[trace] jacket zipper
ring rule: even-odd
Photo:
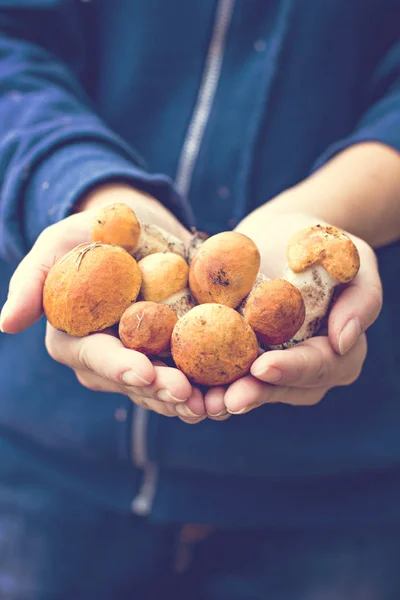
[[[178,164],[175,182],[178,190],[183,196],[188,196],[193,173],[206,127],[208,122],[220,77],[226,42],[227,35],[232,17],[235,0],[219,0],[217,8],[212,37],[209,47],[204,71],[196,103]]]
[[[148,460],[146,439],[149,414],[147,410],[135,404],[133,413],[132,424],[132,460],[136,467],[143,470],[143,479],[138,493],[131,502],[131,509],[133,513],[139,516],[145,516],[149,514],[156,489],[157,475],[157,470],[154,464]]]
[[[203,75],[196,103],[179,160],[175,181],[176,188],[184,197],[188,195],[196,162],[201,144],[210,115],[220,77],[227,37],[235,3],[235,0],[218,0],[212,35],[208,51]],[[140,516],[145,516],[150,513],[157,485],[157,466],[148,459],[146,446],[148,418],[149,414],[147,410],[136,405],[133,412],[132,431],[132,458],[134,465],[143,470],[143,480],[138,493],[131,503],[132,512]]]

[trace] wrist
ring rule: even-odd
[[[103,183],[91,189],[80,199],[75,208],[75,212],[82,212],[87,210],[98,209],[111,204],[119,202],[127,203],[132,206],[137,205],[139,211],[142,204],[149,206],[153,203],[162,206],[155,198],[127,184],[121,183],[109,183]]]
[[[400,192],[400,153],[382,143],[366,142],[353,145],[339,153],[304,180],[271,200],[265,207],[268,215],[284,214],[290,212],[301,212],[315,216],[364,240],[373,247],[383,246],[400,239],[400,214],[398,208],[398,200]]]
[[[261,263],[260,270],[270,278],[281,277],[286,268],[286,253],[287,245],[291,237],[296,234],[299,230],[319,224],[327,224],[325,221],[312,214],[288,209],[282,210],[275,209],[271,210],[269,205],[267,204],[260,207],[250,214],[237,226],[236,230],[248,236],[255,242],[261,253]]]

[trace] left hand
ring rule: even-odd
[[[360,270],[353,282],[342,292],[331,309],[328,321],[328,336],[316,336],[291,349],[270,351],[263,354],[252,364],[251,373],[227,387],[212,388],[206,393],[205,402],[208,415],[219,420],[227,418],[232,414],[244,414],[264,404],[281,402],[286,404],[308,406],[318,404],[332,387],[351,385],[360,375],[367,353],[366,331],[378,317],[382,304],[382,290],[375,253],[369,245],[361,239],[351,236],[359,251],[361,263]],[[268,226],[265,220],[249,217],[238,226],[238,230],[252,238],[260,249],[262,257],[262,271],[269,277],[281,277],[285,266],[285,249],[288,239],[299,229],[322,221],[312,215],[295,215],[276,216]]]
[[[112,328],[83,337],[74,337],[55,329],[47,323],[45,343],[48,353],[52,359],[72,369],[79,383],[88,390],[124,394],[139,406],[169,417],[177,417],[188,423],[195,424],[206,418],[203,397],[200,391],[193,387],[182,372],[167,366],[159,361],[151,361],[147,356],[124,347]],[[163,206],[153,199],[130,187],[112,184],[91,190],[90,197],[80,205],[81,210],[44,230],[30,251],[21,262],[11,279],[8,299],[1,312],[0,329],[10,335],[25,331],[43,316],[42,298],[44,285],[48,273],[55,261],[79,244],[89,242],[92,221],[99,207],[116,201],[123,202],[132,207],[143,222],[157,224],[186,241],[191,236]]]

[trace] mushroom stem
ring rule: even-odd
[[[242,317],[244,316],[244,311],[245,305],[247,300],[254,291],[263,283],[269,281],[269,278],[262,273],[260,271],[257,275],[255,282],[252,289],[248,295],[241,303],[237,308],[237,310]],[[259,356],[263,354],[267,349],[259,341],[258,354]]]
[[[280,345],[270,346],[271,349],[276,349],[293,347],[299,343],[308,339],[317,333],[325,316],[328,312],[333,296],[335,289],[339,284],[321,265],[316,265],[300,273],[294,273],[289,267],[282,278],[295,286],[300,292],[303,298],[305,306],[305,316],[304,323],[294,336],[288,341]]]
[[[183,242],[175,236],[167,232],[158,226],[150,224],[146,224],[139,221],[140,227],[140,234],[138,244],[136,248],[131,253],[136,260],[138,261],[151,254],[162,252],[171,252],[185,258],[185,246]]]
[[[305,318],[305,304],[302,295],[295,285],[282,278],[278,279],[269,279],[260,273],[251,292],[242,303],[239,308],[239,312],[256,333],[259,344],[262,350],[268,350],[272,344],[281,344],[291,339],[302,326]]]
[[[190,267],[191,263],[197,250],[209,237],[207,233],[199,231],[192,229],[192,236],[189,243],[186,253],[186,261]]]
[[[104,207],[97,212],[93,221],[91,231],[91,238],[93,242],[98,242],[122,247],[138,261],[151,254],[162,252],[171,252],[184,258],[186,251],[184,242],[174,235],[168,232],[157,225],[140,222],[133,209],[123,203],[115,203]]]
[[[185,315],[189,310],[195,306],[188,283],[189,268],[185,260],[174,253],[168,252],[166,253],[154,253],[143,258],[138,264],[142,274],[142,284],[139,297],[141,300],[150,301],[165,305],[175,312],[179,318]]]
[[[292,237],[288,244],[286,253],[288,265],[284,278],[295,286],[303,296],[306,312],[303,325],[291,339],[276,348],[286,348],[291,347],[313,336],[319,329],[324,318],[328,313],[336,288],[340,285],[349,283],[356,277],[360,264],[360,259],[358,251],[354,243],[344,231],[332,226],[315,225],[300,231]]]
[[[252,294],[264,283],[270,280],[269,278],[260,272],[257,275],[255,282],[250,292],[249,293],[243,300],[237,308],[236,310],[243,316],[246,303],[251,295]]]
[[[190,310],[196,306],[196,304],[193,299],[189,287],[183,290],[174,294],[168,298],[159,303],[168,307],[176,314],[179,319],[183,317]]]

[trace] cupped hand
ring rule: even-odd
[[[332,387],[351,385],[360,376],[367,352],[366,331],[378,317],[382,306],[382,288],[375,254],[370,246],[358,238],[351,236],[359,251],[361,265],[358,275],[340,294],[333,305],[328,320],[328,336],[319,335],[287,350],[276,350],[265,352],[253,363],[250,374],[228,386],[208,390],[205,398],[206,412],[214,418],[224,419],[233,414],[243,414],[266,403],[280,403],[309,406],[319,403]],[[264,227],[262,239],[245,228],[239,230],[253,238],[260,248],[263,258],[264,272],[271,277],[280,277],[284,263],[284,249],[286,241],[298,228],[319,222],[309,217],[303,220],[281,217],[280,226],[276,223],[269,233]]]
[[[199,390],[193,388],[186,377],[179,370],[168,367],[159,361],[153,362],[141,353],[127,349],[111,330],[80,338],[76,338],[56,330],[47,323],[46,338],[46,348],[53,359],[73,369],[79,382],[85,387],[92,390],[126,394],[137,404],[166,416],[175,416],[189,423],[197,423],[205,417],[203,397]],[[45,230],[38,239],[31,250],[22,261],[11,278],[8,298],[1,314],[1,326],[4,333],[15,334],[28,328],[43,316],[42,300],[43,288],[48,272],[55,261],[77,245],[90,241],[90,229],[94,212],[97,207],[95,201],[83,211],[73,215]],[[146,219],[146,209],[138,210],[138,192],[132,192],[135,196],[132,206],[142,220]],[[130,203],[129,191],[124,187],[122,199],[118,193],[119,201]],[[153,204],[148,219],[152,218],[155,209]],[[112,194],[108,197],[111,203],[117,200]],[[104,205],[105,199],[103,194],[98,205]]]

